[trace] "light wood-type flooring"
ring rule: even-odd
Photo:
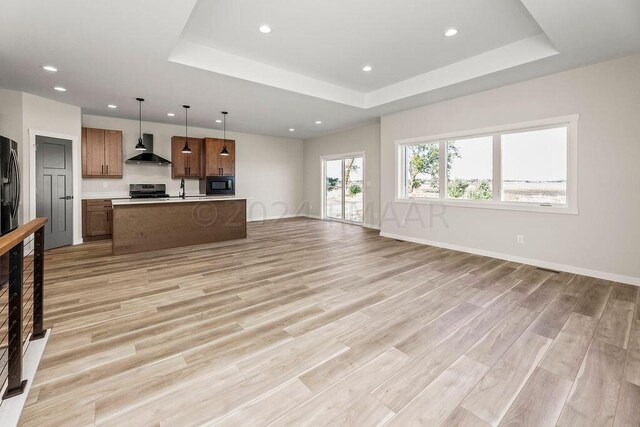
[[[248,239],[244,240],[115,257],[110,254],[110,242],[94,242],[46,253],[46,326],[54,328],[20,422],[26,426],[170,426],[219,425],[223,426],[420,425],[638,426],[640,422],[640,311],[635,287],[468,254],[379,237],[375,231],[351,225],[303,219],[250,223]]]

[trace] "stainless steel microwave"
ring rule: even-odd
[[[207,176],[206,179],[206,189],[205,191],[207,195],[235,195],[235,176]]]

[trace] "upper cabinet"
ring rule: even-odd
[[[191,149],[191,153],[181,153],[185,143],[185,137],[174,136],[171,140],[172,151],[171,163],[172,161],[172,178],[193,178],[197,179],[205,177],[203,162],[203,140],[198,138],[188,138],[189,146]]]
[[[207,176],[216,176],[220,175],[231,176],[235,175],[235,140],[226,140],[226,144],[229,155],[224,157],[221,153],[225,144],[225,140],[213,138],[205,138],[204,141],[206,169],[204,174]]]
[[[88,128],[82,128],[82,174],[83,178],[122,178],[122,131]]]

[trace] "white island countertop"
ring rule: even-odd
[[[209,202],[222,201],[245,200],[247,199],[234,196],[188,196],[185,198],[176,197],[162,198],[155,198],[123,199],[116,199],[112,200],[112,204],[114,207],[128,205],[151,204],[181,203],[196,202]]]

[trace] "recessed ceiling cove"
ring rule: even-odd
[[[262,1],[258,0],[199,0],[170,56],[170,61],[355,107],[367,109],[462,82],[552,56],[559,53],[521,2],[517,0],[408,0],[402,1],[370,0],[366,2],[338,0],[309,1],[291,0]],[[445,31],[454,27],[459,31],[454,37],[445,37]],[[267,24],[272,32],[264,33],[258,29]],[[373,67],[373,72],[363,73],[365,64]]]

